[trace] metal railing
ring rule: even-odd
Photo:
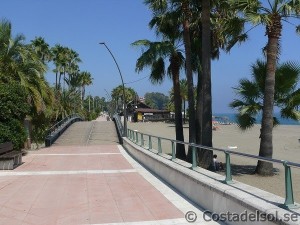
[[[192,158],[191,169],[195,169],[197,167],[196,154],[197,149],[204,149],[214,151],[223,152],[225,155],[226,164],[225,162],[225,178],[224,183],[228,184],[232,183],[232,176],[230,159],[231,155],[236,155],[249,158],[256,159],[267,162],[280,164],[284,166],[285,172],[285,202],[280,206],[283,208],[290,209],[299,207],[299,205],[295,204],[293,193],[292,179],[291,172],[291,167],[300,168],[300,164],[284,160],[272,159],[249,154],[224,149],[209,147],[192,143],[184,142],[171,139],[143,133],[139,132],[135,130],[128,129],[127,133],[128,139],[143,148],[149,150],[156,150],[152,148],[153,144],[153,139],[155,138],[157,139],[157,153],[158,155],[162,154],[162,150],[161,143],[162,140],[169,141],[171,142],[171,151],[172,149],[171,159],[172,161],[176,159],[176,144],[180,144],[185,145],[192,147]],[[148,147],[144,145],[145,136],[148,137]]]
[[[58,122],[50,128],[49,128],[47,132],[46,131],[45,146],[47,147],[51,146],[54,142],[69,126],[71,124],[74,122],[83,120],[80,115],[76,114],[73,114],[66,117],[60,121]]]
[[[116,124],[118,131],[120,137],[123,137],[124,132],[124,128],[122,123],[121,120],[120,116],[118,114],[114,114],[113,118]]]

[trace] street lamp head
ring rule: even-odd
[[[105,45],[105,42],[100,42],[99,44]]]

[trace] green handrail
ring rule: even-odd
[[[161,140],[166,140],[171,142],[172,150],[172,154],[171,159],[173,162],[176,158],[176,153],[175,144],[182,144],[187,145],[192,147],[192,164],[191,169],[195,169],[197,167],[196,150],[199,149],[204,149],[214,151],[219,151],[224,153],[226,158],[226,165],[225,178],[224,183],[229,184],[233,183],[230,158],[231,154],[260,160],[268,162],[275,163],[283,164],[285,171],[285,193],[286,195],[284,204],[281,205],[281,207],[289,209],[294,208],[299,208],[300,206],[294,202],[293,191],[291,171],[291,166],[300,169],[300,164],[292,162],[275,159],[265,158],[266,157],[257,156],[245,153],[237,152],[229,150],[209,147],[201,145],[179,141],[172,139],[160,137],[153,135],[143,133],[139,133],[141,134],[141,139],[145,134],[149,139],[148,150],[152,150],[152,138],[157,138],[158,142],[158,154],[162,156]],[[135,136],[133,131],[133,135],[132,141],[135,142],[134,138]],[[141,146],[145,148],[142,143]],[[136,136],[137,140],[139,138]],[[133,130],[128,129],[131,131]]]

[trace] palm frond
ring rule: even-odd
[[[157,61],[153,62],[150,75],[150,81],[154,84],[161,84],[163,82],[165,75],[165,64],[163,58],[159,58]]]
[[[254,125],[256,122],[256,118],[253,117],[249,114],[239,114],[236,116],[237,122],[237,123],[239,127],[241,130],[245,130],[249,129],[254,126]]]
[[[243,99],[247,101],[253,100],[253,101],[258,99],[259,98],[261,93],[259,91],[259,87],[258,89],[257,83],[251,81],[247,79],[241,79],[239,82],[239,86],[235,88],[235,93]]]

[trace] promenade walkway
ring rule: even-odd
[[[125,150],[118,144],[117,135],[113,123],[100,118],[96,121],[88,122],[78,122],[72,125],[56,142],[52,147],[30,152],[23,159],[24,163],[12,171],[0,171],[0,225],[64,225],[87,224],[142,224],[189,224],[185,218],[186,211],[194,211],[198,216],[196,224],[204,224],[202,212],[176,193],[146,170],[129,156]],[[216,224],[214,221],[208,224]]]

